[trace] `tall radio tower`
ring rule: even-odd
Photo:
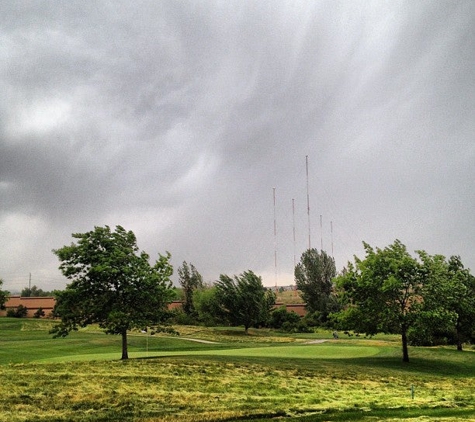
[[[306,157],[306,178],[307,198],[307,206],[308,226],[308,248],[311,249],[311,237],[310,218],[310,214],[309,195],[309,185],[308,166],[308,154]]]
[[[274,215],[274,262],[275,272],[274,276],[275,280],[275,287],[277,291],[277,239],[276,218],[276,189],[274,186],[273,191],[273,195]]]

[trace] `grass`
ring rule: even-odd
[[[291,290],[287,290],[285,291],[276,293],[276,303],[291,304],[304,304],[304,302],[300,295],[300,291]]]
[[[243,336],[240,330],[181,327],[182,336],[213,341],[218,344],[202,343],[162,336],[150,337],[137,333],[130,337],[130,352],[141,358],[120,362],[120,338],[105,335],[94,329],[82,330],[65,339],[52,339],[48,334],[48,321],[1,319],[0,325],[0,421],[24,422],[29,421],[101,421],[170,421],[191,422],[195,421],[254,420],[269,421],[281,416],[286,420],[307,422],[314,421],[436,420],[440,421],[475,420],[475,355],[473,351],[460,352],[446,348],[410,348],[410,364],[402,364],[400,347],[393,336],[378,336],[374,339],[350,339],[330,340],[332,333],[321,332],[313,336],[283,335],[263,330],[252,331],[250,336]],[[310,340],[326,336],[329,340],[321,344],[305,344]],[[416,395],[411,397],[411,385]]]

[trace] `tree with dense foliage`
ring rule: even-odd
[[[423,305],[424,317],[416,327],[412,336],[414,344],[427,345],[435,344],[442,339],[452,344],[456,344],[458,350],[463,350],[463,342],[470,341],[475,333],[475,277],[464,267],[459,256],[453,256],[448,259],[441,255],[430,256],[425,251],[418,251],[426,278],[426,282],[424,286],[424,301]]]
[[[336,278],[336,282],[341,292],[347,300],[348,306],[339,314],[339,320],[343,327],[368,334],[373,335],[379,332],[396,333],[401,335],[404,362],[409,362],[408,345],[408,331],[416,322],[421,312],[422,302],[422,291],[424,276],[420,263],[408,253],[406,247],[397,239],[393,244],[381,249],[374,249],[365,242],[366,259],[355,258],[355,264],[349,263],[345,273]]]
[[[280,330],[286,332],[295,332],[293,333],[302,332],[310,332],[312,331],[308,326],[305,319],[301,317],[293,311],[288,312],[285,306],[280,307],[275,309],[271,312],[270,319],[268,325],[269,327]]]
[[[6,303],[9,292],[2,290],[1,288],[3,284],[3,281],[0,277],[0,308],[1,310],[5,309],[5,303]]]
[[[198,322],[207,326],[214,326],[227,323],[227,315],[221,308],[217,296],[217,288],[213,285],[203,285],[202,287],[195,290],[193,294],[193,301],[195,308],[197,319]]]
[[[203,279],[200,273],[196,269],[192,263],[188,264],[185,260],[180,268],[179,266],[178,270],[179,282],[183,290],[184,301],[183,302],[183,310],[186,315],[191,316],[195,313],[195,307],[193,301],[193,294],[196,289],[203,287]]]
[[[78,242],[53,251],[58,257],[61,263],[59,269],[72,282],[62,291],[57,293],[54,313],[61,318],[61,322],[53,328],[52,332],[55,337],[63,337],[73,330],[96,323],[109,334],[122,335],[122,359],[128,359],[127,332],[133,329],[141,329],[163,323],[168,316],[167,306],[173,299],[170,277],[174,271],[170,263],[170,254],[160,255],[158,260],[152,266],[149,261],[149,255],[138,249],[135,234],[119,226],[113,231],[108,227],[97,227],[86,233],[77,233],[72,235]]]
[[[309,313],[318,313],[321,322],[325,322],[330,312],[335,311],[336,300],[334,300],[333,289],[333,279],[336,275],[335,260],[324,251],[319,252],[315,247],[304,252],[301,257],[300,262],[296,265],[294,273],[297,288],[300,292],[302,298],[306,304],[306,308]]]
[[[40,288],[39,288],[35,285],[34,285],[30,288],[31,287],[26,287],[20,292],[21,297],[44,297],[53,296],[53,293],[49,291],[44,291]]]
[[[247,271],[233,278],[222,274],[216,284],[216,297],[221,311],[226,314],[231,324],[237,326],[243,324],[247,335],[249,327],[263,325],[268,321],[271,309],[275,303],[275,293],[265,288],[262,284],[262,279],[251,271]]]
[[[463,343],[468,340],[473,340],[475,333],[475,278],[470,272],[470,270],[464,267],[459,256],[453,256],[448,259],[449,273],[449,290],[453,294],[447,297],[448,301],[447,306],[448,310],[454,313],[454,322],[453,329],[457,349],[461,351]]]

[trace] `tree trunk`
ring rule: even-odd
[[[463,341],[462,343],[460,332],[458,327],[456,327],[456,334],[457,350],[459,351],[463,351]]]
[[[408,346],[407,331],[405,327],[402,330],[402,340],[403,358],[403,362],[409,362]]]
[[[124,360],[128,359],[128,354],[127,335],[127,331],[125,330],[121,332],[122,340],[122,355],[121,359]]]

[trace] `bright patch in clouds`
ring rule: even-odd
[[[26,135],[43,135],[51,131],[58,129],[66,123],[71,117],[71,106],[69,102],[61,99],[51,99],[33,103],[35,104],[29,106],[25,105],[22,109],[17,112],[15,120],[10,123],[9,131],[17,136]]]

